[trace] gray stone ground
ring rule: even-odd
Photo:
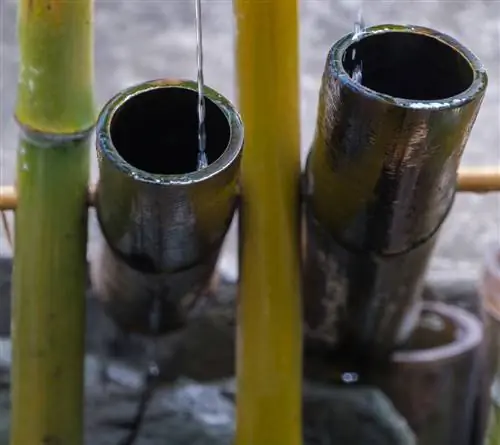
[[[158,346],[163,385],[157,390],[145,410],[144,420],[134,445],[230,445],[234,434],[235,409],[234,370],[235,358],[234,313],[234,285],[222,281],[217,298],[206,299],[204,315],[194,319],[181,331],[162,338]],[[122,441],[129,433],[138,406],[149,343],[137,337],[125,338],[117,336],[113,326],[89,291],[87,309],[87,340],[85,412],[86,434],[85,443],[89,445],[125,445]],[[404,420],[380,391],[371,387],[336,387],[331,385],[331,366],[319,359],[306,366],[306,375],[316,383],[306,382],[304,386],[304,445],[415,445],[413,434]],[[8,445],[9,403],[10,326],[9,321],[11,260],[0,258],[0,445]],[[426,288],[425,299],[438,299],[459,305],[474,313],[479,312],[474,283],[462,281],[444,282]],[[108,368],[112,383],[103,388],[99,378],[99,356],[104,345],[108,345]],[[425,445],[452,445],[432,442]]]
[[[217,297],[206,301],[204,315],[194,319],[181,331],[162,338],[158,345],[160,366],[163,384],[156,391],[144,411],[144,419],[136,440],[128,445],[231,445],[234,434],[235,412],[235,390],[233,381],[235,357],[234,315],[235,285],[222,282]],[[85,443],[89,445],[125,445],[123,441],[133,428],[132,422],[138,408],[147,356],[145,352],[151,344],[137,337],[126,339],[117,337],[112,324],[104,315],[89,290],[87,310],[87,340],[85,412]],[[415,445],[414,436],[407,424],[388,399],[377,388],[338,388],[325,385],[320,381],[306,384],[304,390],[304,445]],[[0,397],[0,445],[8,445],[10,341],[6,340],[10,332],[8,314],[10,310],[10,277],[12,264],[10,260],[0,258]],[[99,355],[103,344],[111,345],[112,341],[116,346],[108,349],[108,371],[112,382],[103,387],[99,378]]]
[[[430,26],[451,34],[470,47],[483,61],[491,74],[489,90],[465,155],[463,165],[499,164],[500,46],[500,2],[484,0],[455,1],[399,0],[374,1],[348,0],[302,0],[301,5],[301,54],[302,146],[305,155],[313,133],[319,84],[326,54],[331,43],[350,30],[358,9],[362,5],[367,23],[408,23]],[[145,80],[160,77],[195,77],[194,6],[189,0],[96,0],[96,95],[99,106],[118,90]],[[136,444],[143,445],[164,444],[168,445],[229,444],[233,433],[234,408],[230,398],[224,396],[225,380],[218,386],[192,382],[226,377],[232,370],[214,368],[214,363],[232,363],[233,339],[228,331],[206,322],[190,328],[192,334],[164,340],[176,344],[171,379],[182,376],[183,380],[162,390],[156,397],[146,416],[146,425]],[[483,196],[461,195],[443,231],[431,271],[435,278],[457,273],[462,278],[475,278],[484,246],[499,241],[499,198],[495,195]],[[130,389],[115,389],[104,395],[95,384],[96,372],[95,360],[88,360],[87,411],[87,443],[94,445],[117,445],[128,429],[127,424],[137,403],[136,395],[127,395],[140,380],[136,368],[145,357],[129,348],[126,357],[121,356],[115,375],[116,380],[125,380]],[[13,184],[14,178],[16,127],[12,117],[19,55],[15,35],[16,1],[0,0],[0,185]],[[234,100],[233,31],[232,5],[230,0],[208,0],[204,2],[205,76],[207,83]],[[327,405],[318,402],[312,390],[306,435],[308,444],[325,444],[325,437],[315,437],[319,420]],[[0,317],[0,336],[8,332],[8,268],[4,265],[0,270]],[[4,371],[0,376],[0,445],[6,443],[7,420],[3,414],[8,406],[6,387],[7,376]],[[235,231],[228,238],[228,245],[222,264],[227,276],[235,276]],[[216,338],[217,348],[206,357],[206,349],[196,338]],[[0,256],[10,256],[10,250],[0,233]],[[90,256],[94,250],[97,228],[92,220]],[[388,416],[394,415],[384,399],[376,405]],[[102,337],[89,338],[89,351],[94,353]],[[401,443],[404,425],[392,435],[393,443]],[[100,337],[110,330],[104,321],[102,328],[90,330]],[[204,368],[213,372],[207,377],[200,369],[200,363],[212,363]],[[323,391],[320,399],[327,400],[331,397]],[[97,175],[94,161],[92,173],[93,181]],[[124,368],[124,358],[128,358],[130,368]],[[192,356],[200,358],[200,362],[193,362]],[[346,396],[343,406],[350,406]]]

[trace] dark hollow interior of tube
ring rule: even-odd
[[[112,119],[110,131],[113,144],[122,158],[134,167],[147,173],[168,175],[185,174],[196,171],[199,148],[198,131],[197,92],[183,88],[170,87],[150,90],[131,97],[116,112]],[[227,118],[220,108],[209,99],[205,98],[206,153],[209,164],[217,160],[222,154],[228,145],[230,137],[230,126]]]
[[[390,32],[382,34],[369,36],[351,44],[344,53],[342,62],[345,70],[352,77],[355,69],[361,69],[362,85],[374,91],[397,98],[412,100],[440,100],[452,97],[463,92],[471,85],[474,75],[472,67],[462,54],[445,43],[426,35],[397,32]]]

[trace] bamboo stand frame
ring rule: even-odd
[[[457,191],[463,193],[475,193],[480,194],[485,193],[500,192],[500,166],[497,168],[490,167],[478,168],[465,168],[459,171]],[[17,194],[14,186],[0,186],[0,211],[8,211],[15,210],[17,205]],[[93,207],[94,192],[95,185],[90,185],[88,195],[88,203],[89,207]]]

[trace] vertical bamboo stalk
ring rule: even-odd
[[[13,277],[13,360],[11,445],[37,445],[44,444],[81,445],[83,433],[83,374],[87,215],[86,204],[89,161],[88,142],[94,119],[92,88],[92,0],[20,0],[19,31],[21,60],[16,117],[22,130],[18,155],[17,204],[15,230],[15,261]]]
[[[240,267],[240,296],[238,322],[237,381],[237,445],[297,445],[302,443],[301,418],[301,336],[299,230],[299,199],[300,155],[298,53],[298,16],[296,0],[235,0],[237,23],[237,60],[239,103],[245,125],[245,152],[242,162],[241,252]]]

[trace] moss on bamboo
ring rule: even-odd
[[[16,116],[22,129],[18,154],[17,202],[15,230],[15,261],[13,277],[13,344],[11,444],[37,445],[42,444],[81,445],[83,433],[83,372],[87,221],[86,201],[89,164],[89,134],[95,118],[92,93],[92,0],[22,0],[20,4],[19,27],[21,58]]]

